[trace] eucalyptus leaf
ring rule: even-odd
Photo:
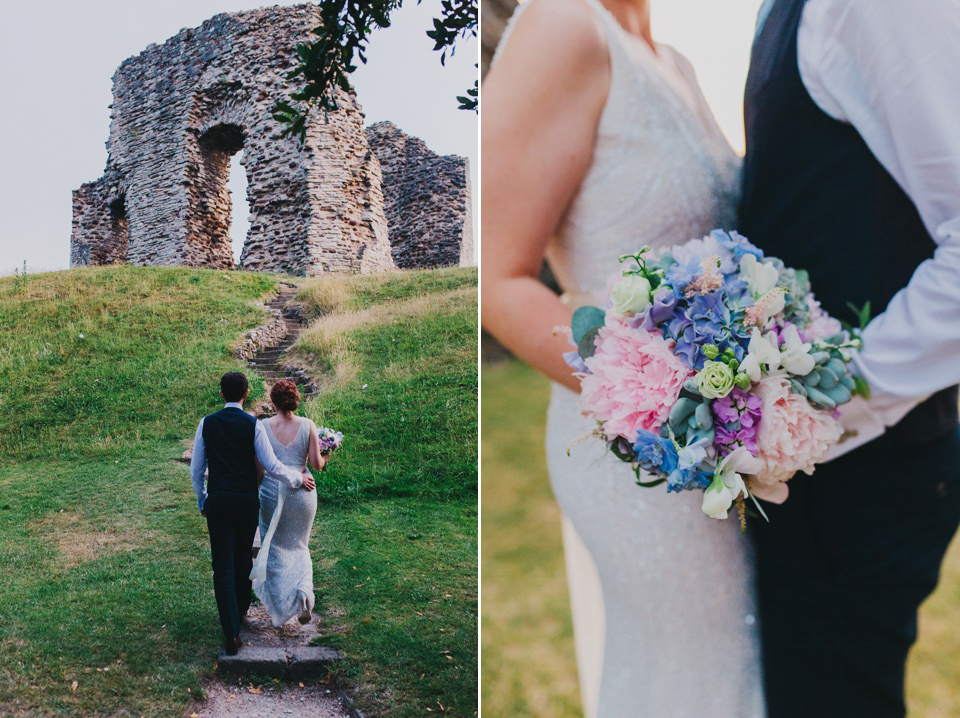
[[[578,343],[577,351],[580,357],[585,360],[593,356],[596,350],[595,341],[599,333],[599,327],[595,327],[590,329],[583,335]]]
[[[591,306],[584,306],[577,309],[574,313],[571,322],[573,340],[579,344],[584,335],[590,330],[602,326],[605,320],[605,312],[597,307]]]

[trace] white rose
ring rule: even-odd
[[[651,285],[647,279],[638,275],[626,275],[613,288],[611,292],[612,309],[614,316],[621,317],[627,314],[633,314],[641,312],[647,308],[651,301]]]

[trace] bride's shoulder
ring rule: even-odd
[[[518,9],[519,16],[515,18],[506,50],[511,47],[557,61],[566,59],[574,62],[606,62],[607,54],[605,31],[597,12],[591,5],[592,0],[529,0]]]

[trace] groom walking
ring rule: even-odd
[[[211,547],[215,599],[224,636],[225,654],[235,655],[240,648],[239,627],[251,601],[252,546],[258,523],[259,506],[257,461],[273,475],[284,478],[292,488],[315,489],[314,480],[306,469],[302,473],[283,464],[276,457],[261,423],[241,408],[248,394],[248,381],[242,372],[229,372],[220,379],[220,393],[225,402],[224,409],[201,419],[195,435],[190,471],[201,514],[206,517]],[[205,471],[210,470],[205,485]]]
[[[841,417],[848,437],[835,454],[847,453],[792,481],[787,503],[767,507],[769,523],[755,522],[766,692],[769,718],[882,718],[905,715],[904,672],[907,653],[917,634],[917,607],[937,584],[941,560],[960,520],[960,450],[956,385],[960,379],[960,84],[960,0],[920,3],[903,0],[767,0],[762,9],[745,93],[746,146],[740,228],[753,242],[789,265],[808,269],[815,294],[830,314],[856,322],[846,303],[871,303],[873,314],[855,367],[871,383],[872,399],[849,405]]]

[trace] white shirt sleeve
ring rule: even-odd
[[[926,227],[937,245],[933,258],[919,265],[907,286],[895,295],[884,312],[873,319],[864,333],[864,349],[855,360],[857,371],[869,381],[873,395],[868,406],[886,426],[894,424],[928,395],[960,381],[960,139],[960,0],[940,0],[920,3],[903,0],[807,0],[798,36],[798,59],[803,83],[817,105],[835,119],[851,124],[864,139],[870,150],[914,202]],[[877,251],[865,246],[863,252]]]
[[[261,421],[257,420],[254,440],[256,455],[264,469],[275,477],[284,479],[291,488],[299,488],[303,482],[302,474],[297,470],[286,466],[276,457]]]
[[[202,511],[207,495],[205,484],[205,477],[207,465],[203,435],[203,431],[204,419],[201,419],[195,434],[193,445],[190,468],[191,480],[198,502],[198,509]]]

